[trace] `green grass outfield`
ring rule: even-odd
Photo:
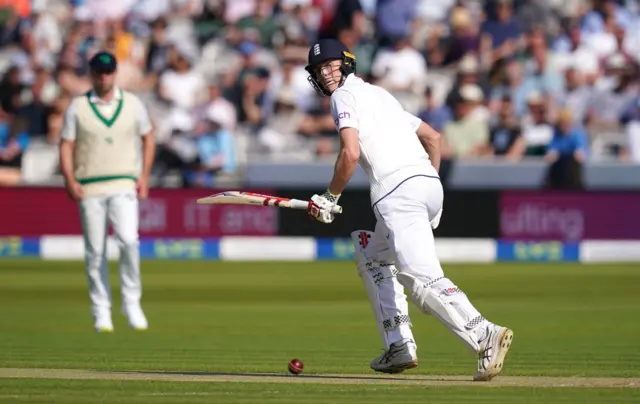
[[[116,268],[112,263],[115,333],[94,334],[82,262],[46,262],[31,260],[0,260],[0,402],[15,403],[32,402],[239,403],[354,403],[423,401],[432,403],[479,402],[640,402],[640,265],[508,264],[444,266],[447,275],[463,289],[486,318],[514,329],[515,338],[502,376],[489,383],[469,383],[477,362],[471,353],[436,320],[411,309],[420,363],[419,367],[396,376],[377,375],[367,367],[370,360],[381,353],[381,344],[366,295],[352,263],[258,263],[145,261],[143,265],[143,305],[151,326],[147,332],[130,331],[120,310]],[[305,376],[287,376],[286,363],[294,357],[305,361]]]

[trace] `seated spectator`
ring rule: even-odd
[[[585,83],[590,85],[594,83],[599,74],[600,67],[597,53],[593,51],[590,47],[586,46],[582,40],[582,34],[579,26],[575,25],[568,28],[568,32],[567,36],[561,36],[554,45],[555,50],[554,55],[558,66],[561,70],[574,69],[576,70],[575,74],[579,75],[584,78]]]
[[[378,52],[373,61],[372,70],[372,74],[375,78],[374,83],[386,89],[397,97],[400,102],[407,108],[406,103],[412,103],[414,96],[419,94],[423,91],[424,85],[424,79],[427,73],[427,69],[426,62],[423,56],[411,45],[410,38],[406,37],[398,37],[394,43],[393,48],[383,48]]]
[[[162,99],[169,103],[171,107],[187,110],[194,107],[199,104],[203,97],[206,84],[203,76],[193,68],[194,60],[195,56],[186,44],[181,44],[175,43],[170,49],[168,53],[170,69],[163,73],[159,82],[159,94]]]
[[[637,164],[640,163],[640,95],[638,95],[630,104],[623,113],[621,119],[621,123],[624,127],[626,142],[625,146],[622,148],[621,157],[623,160],[630,161]]]
[[[466,85],[461,88],[460,93],[461,99],[455,109],[455,119],[444,126],[443,131],[443,155],[445,158],[452,157],[462,158],[482,155],[487,153],[489,145],[489,130],[487,122],[473,117],[475,108],[483,99],[482,91],[477,86],[471,85]]]
[[[559,113],[558,122],[554,130],[553,138],[547,148],[545,159],[552,164],[549,174],[549,186],[552,188],[581,188],[581,166],[585,161],[588,155],[588,143],[586,133],[574,125],[574,119],[570,110],[564,109]]]
[[[27,99],[25,103],[17,110],[17,119],[23,122],[25,129],[29,134],[32,139],[37,138],[45,138],[49,133],[49,129],[48,125],[51,108],[48,101],[51,99],[53,94],[47,94],[47,92],[51,93],[52,89],[47,87],[49,83],[49,74],[42,69],[38,69],[36,74],[36,78],[29,91],[23,93]]]
[[[320,157],[332,155],[336,150],[336,145],[338,137],[335,127],[335,123],[331,114],[330,107],[330,97],[320,97],[316,106],[310,110],[301,124],[300,133],[307,136],[314,136],[316,139],[316,155]]]
[[[480,49],[480,42],[478,36],[478,32],[477,25],[473,22],[471,14],[468,9],[461,7],[456,7],[452,10],[450,18],[451,32],[447,41],[443,64],[448,65],[453,64],[458,62],[467,55],[479,54]]]
[[[451,121],[452,117],[451,109],[445,104],[437,105],[434,97],[432,88],[428,87],[425,91],[424,98],[425,106],[426,107],[419,112],[418,117],[435,129],[440,132],[443,128],[445,124]]]
[[[461,87],[467,84],[471,84],[479,86],[484,94],[486,94],[485,87],[488,91],[487,85],[484,81],[480,72],[480,68],[479,63],[476,57],[472,55],[467,55],[461,59],[457,65],[456,78],[445,100],[446,105],[450,108],[454,108],[460,98],[459,92]]]
[[[152,173],[153,177],[161,181],[171,172],[181,171],[183,184],[186,185],[186,179],[184,176],[184,170],[197,161],[198,155],[197,147],[193,137],[193,132],[196,126],[192,117],[187,113],[178,109],[171,112],[168,118],[171,134],[168,140],[162,144],[158,144],[156,156]]]
[[[12,186],[16,185],[21,181],[22,175],[21,170],[23,153],[29,144],[30,140],[27,132],[18,127],[15,123],[13,117],[0,108],[0,186]]]
[[[197,159],[185,169],[185,176],[188,185],[195,187],[214,187],[216,174],[220,173],[233,174],[236,170],[236,152],[232,135],[222,126],[225,120],[224,110],[215,108],[209,110],[205,121],[195,129],[195,142],[197,150]]]
[[[534,92],[528,97],[528,104],[529,114],[523,118],[522,129],[522,134],[525,144],[525,155],[532,156],[544,156],[548,146],[553,137],[553,128],[548,119],[547,101],[540,93]]]
[[[496,60],[502,58],[512,56],[516,50],[517,45],[521,38],[522,32],[519,24],[513,13],[513,0],[498,0],[490,4],[495,7],[481,26],[481,46],[483,49],[487,48],[491,49],[492,60]]]
[[[602,131],[618,131],[620,128],[619,121],[625,109],[637,95],[637,91],[632,84],[634,79],[632,70],[623,68],[625,65],[622,56],[617,55],[612,58],[618,59],[613,63],[622,63],[619,65],[615,65],[620,67],[612,77],[612,89],[605,87],[594,90],[589,101],[587,117],[587,121],[588,129],[593,132]]]
[[[16,66],[11,66],[6,72],[0,81],[0,107],[8,114],[15,114],[21,106],[20,96],[25,86],[21,83],[20,76],[20,69]]]
[[[571,66],[565,70],[565,76],[566,86],[565,91],[559,99],[558,103],[560,107],[570,109],[573,111],[574,123],[581,126],[584,125],[592,92],[592,88],[584,84],[585,82],[584,77],[580,70]]]
[[[208,110],[213,109],[224,111],[224,118],[223,127],[232,133],[236,129],[237,121],[237,113],[233,104],[222,96],[222,78],[217,77],[209,81],[208,86],[208,100],[195,108],[194,113],[197,121],[201,121],[205,119]]]
[[[521,134],[521,129],[514,111],[514,107],[512,101],[507,97],[502,100],[500,113],[497,122],[492,125],[490,132],[490,148],[489,153],[498,156],[505,156],[512,159],[518,159],[523,155],[525,147],[524,139]]]
[[[521,64],[517,59],[514,58],[496,62],[496,64],[502,66],[502,71],[498,73],[498,82],[493,88],[490,97],[490,109],[496,114],[500,109],[500,101],[506,97],[509,97],[513,103],[516,115],[519,119],[527,113],[527,103],[528,89],[524,84],[524,78]]]
[[[309,124],[303,125],[305,116],[303,112],[296,107],[296,103],[295,96],[290,88],[283,88],[277,95],[275,102],[273,113],[267,119],[264,126],[258,132],[259,144],[271,152],[281,152],[294,150],[300,146],[297,139],[303,129],[306,133],[315,131],[315,127],[313,126],[305,130],[304,126],[312,126]]]

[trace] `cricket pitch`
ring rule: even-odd
[[[407,385],[476,387],[530,387],[553,388],[569,387],[578,388],[640,388],[640,378],[557,377],[535,376],[500,376],[489,382],[475,382],[466,376],[441,375],[395,376],[384,376],[360,374],[312,374],[295,376],[286,374],[266,373],[222,373],[155,371],[115,371],[72,369],[14,368],[0,368],[0,378],[35,379],[140,381],[193,382],[208,382],[212,383],[229,382],[260,383],[294,383],[348,385]]]

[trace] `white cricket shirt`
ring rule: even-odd
[[[337,130],[349,127],[359,130],[360,165],[369,177],[371,202],[374,204],[392,191],[410,177],[421,175],[438,178],[438,174],[418,138],[416,132],[421,122],[419,118],[405,111],[399,102],[386,89],[367,83],[351,73],[346,79],[343,85],[331,94],[331,110]]]

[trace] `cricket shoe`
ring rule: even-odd
[[[478,356],[478,368],[473,379],[475,381],[488,381],[497,376],[502,372],[504,360],[512,344],[513,338],[513,332],[509,328],[503,327],[493,324],[487,324],[484,339],[479,341],[480,349]]]
[[[94,328],[96,332],[101,333],[111,333],[114,329],[110,314],[102,314],[100,315],[95,315],[94,320]]]
[[[144,331],[148,329],[148,323],[145,315],[139,304],[128,304],[123,307],[123,312],[126,316],[128,320],[129,326],[133,329],[137,331]]]
[[[404,339],[391,344],[384,354],[377,358],[371,361],[370,367],[375,371],[384,373],[393,374],[400,373],[405,370],[417,367],[418,363],[417,354],[416,355],[417,348],[415,342],[410,339]]]

